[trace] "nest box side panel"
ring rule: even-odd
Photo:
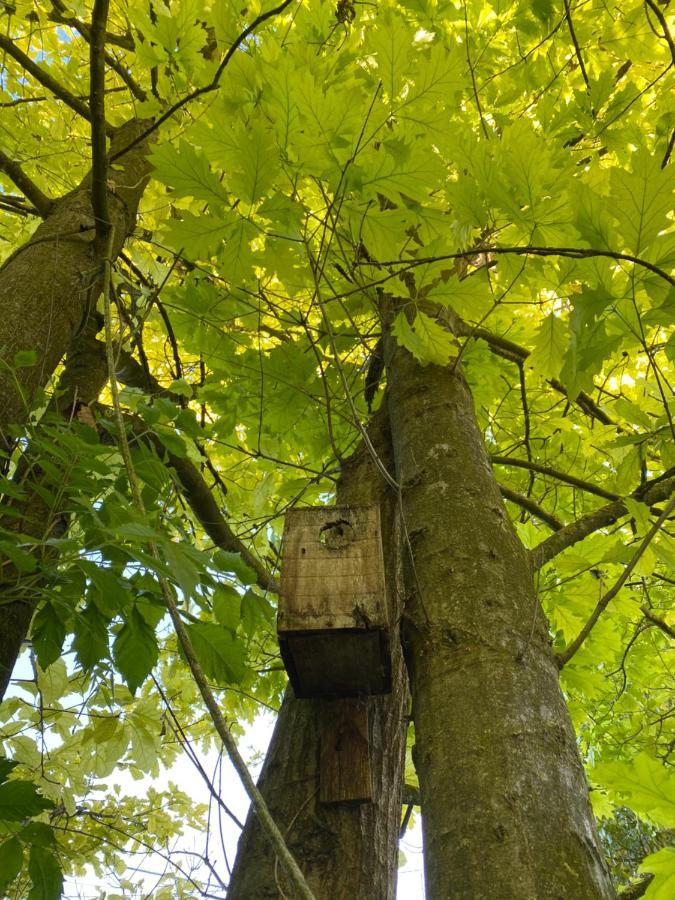
[[[384,570],[380,530],[379,509],[375,507],[321,507],[291,510],[287,514],[284,534],[281,579],[282,596],[280,601],[278,624],[279,632],[297,632],[350,628],[387,628],[387,621],[384,588]]]

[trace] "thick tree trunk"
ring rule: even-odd
[[[398,633],[401,604],[398,525],[395,502],[363,446],[345,465],[338,492],[339,504],[380,504],[393,649],[393,693],[368,700],[373,778],[373,803],[355,805],[322,806],[318,803],[319,715],[321,702],[294,699],[289,690],[282,707],[258,784],[318,900],[394,900],[397,863],[397,842],[400,818],[408,692]],[[228,900],[277,900],[286,883],[253,813],[249,813],[228,892]],[[389,467],[392,463],[386,416],[378,416],[370,433],[377,452]]]
[[[2,701],[41,594],[41,583],[34,573],[23,579],[8,559],[0,554],[0,702]],[[50,407],[62,414],[66,422],[77,416],[80,409],[96,400],[107,382],[108,374],[105,347],[95,336],[100,324],[93,316],[83,332],[73,343],[60,379],[56,398]],[[0,523],[8,531],[34,538],[36,543],[53,534],[56,527],[62,532],[67,526],[60,509],[48,503],[39,488],[44,480],[48,492],[54,490],[53,477],[47,477],[40,467],[39,460],[32,459],[30,448],[20,462],[13,481],[25,494],[22,499],[13,499],[5,504],[9,513]],[[46,554],[53,554],[53,549],[47,549]]]
[[[94,256],[94,223],[91,200],[91,179],[88,175],[77,188],[55,202],[51,211],[27,243],[13,253],[0,270],[0,449],[8,449],[13,444],[7,426],[24,423],[36,393],[48,380],[75,337],[83,328],[89,312],[93,310],[101,289],[100,262]],[[109,214],[114,231],[113,258],[118,254],[135,225],[137,208],[148,180],[151,168],[147,158],[147,144],[143,142],[121,158],[120,164],[109,170]],[[147,123],[133,120],[118,129],[111,143],[111,153],[116,153],[130,143]],[[13,363],[17,351],[33,350],[37,352],[36,364],[14,371]]]
[[[412,692],[416,740],[415,760],[421,787],[427,895],[431,900],[576,900],[614,897],[588,800],[588,788],[548,640],[546,622],[537,600],[527,556],[510,523],[494,479],[475,417],[470,392],[459,370],[419,365],[390,339],[387,349],[390,421],[405,522],[414,561],[406,572],[407,604],[401,627]]]
[[[92,334],[78,344],[76,337],[85,338],[85,327],[101,290],[100,263],[94,255],[94,223],[91,200],[91,178],[89,174],[76,189],[59,199],[28,242],[12,254],[0,270],[0,451],[11,451],[13,441],[8,427],[25,422],[37,391],[47,382],[72,343],[72,364],[65,376],[66,402],[89,402],[97,397],[105,382],[105,369],[100,360],[89,371],[90,359],[83,364]],[[145,141],[124,156],[108,174],[110,220],[114,229],[113,258],[119,253],[135,225],[138,206],[151,172]],[[4,693],[39,597],[34,590],[30,597],[12,594],[12,574],[5,561],[0,572],[3,598],[0,607],[0,701]],[[25,502],[26,520],[9,519],[7,527],[40,538],[58,511],[44,519],[44,502]],[[148,123],[134,119],[118,129],[111,142],[110,154],[119,152],[137,136]],[[36,364],[14,370],[13,362],[16,352],[31,349],[37,352]]]

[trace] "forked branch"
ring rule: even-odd
[[[91,115],[87,104],[73,94],[58,81],[45,69],[36,63],[9,38],[0,32],[0,48],[13,58],[30,75],[70,108],[87,121],[91,121]],[[110,126],[105,127],[110,131]]]

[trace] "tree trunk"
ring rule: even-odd
[[[85,338],[85,327],[101,290],[100,262],[94,255],[94,223],[91,200],[91,176],[87,175],[77,188],[55,202],[51,211],[27,243],[12,254],[0,270],[0,451],[9,452],[14,444],[8,427],[25,423],[37,391],[45,384],[76,337]],[[110,219],[114,230],[113,259],[117,256],[135,226],[137,209],[150,175],[147,143],[142,142],[127,154],[108,173]],[[34,590],[31,596],[11,596],[13,578],[5,562],[0,573],[3,597],[0,614],[0,701],[4,694],[39,597]],[[87,403],[97,397],[105,382],[106,375],[100,359],[87,375],[89,361],[85,366],[85,378],[80,375],[82,360],[91,349],[84,349],[90,336],[78,345],[75,341],[69,373],[64,373],[66,394],[79,391],[70,401]],[[43,535],[55,513],[46,520],[42,515],[44,503],[37,498],[24,504],[27,520],[21,523],[24,532],[37,538]],[[137,136],[148,123],[133,120],[118,128],[111,142],[110,154],[119,152]],[[29,349],[37,351],[36,364],[14,369],[16,352]],[[10,530],[18,530],[17,521],[15,517],[6,524]]]
[[[7,427],[25,422],[37,391],[48,381],[73,339],[83,328],[89,314],[94,308],[101,289],[100,262],[94,255],[94,223],[91,200],[91,178],[89,174],[77,188],[55,202],[51,211],[27,243],[13,253],[0,270],[0,450],[11,448],[13,442]],[[142,142],[127,154],[108,173],[110,219],[114,230],[113,259],[117,256],[135,225],[137,209],[151,171],[147,156],[147,143]],[[116,153],[130,143],[148,123],[132,120],[117,130],[111,142],[111,153]],[[14,359],[17,351],[33,350],[37,352],[35,364],[14,371]]]
[[[389,339],[386,350],[391,428],[405,524],[414,562],[406,567],[407,602],[401,629],[411,685],[416,739],[415,761],[421,788],[427,896],[432,900],[478,900],[587,900],[614,897],[588,798],[588,788],[548,639],[547,623],[538,603],[526,554],[509,520],[489,464],[468,388],[459,370],[418,365],[410,354]]]
[[[377,472],[364,446],[345,463],[338,491],[339,504],[380,503],[389,611],[392,626],[393,686],[391,695],[368,699],[373,783],[373,803],[355,805],[322,806],[318,801],[319,719],[321,701],[294,700],[290,688],[284,701],[258,784],[318,900],[374,900],[394,900],[399,835],[408,692],[398,633],[401,603],[399,538],[395,499]],[[248,814],[228,892],[228,900],[276,900],[285,888],[285,880],[253,813]],[[389,467],[392,463],[386,415],[377,416],[369,433],[378,453]]]

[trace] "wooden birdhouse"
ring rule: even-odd
[[[391,670],[379,509],[375,507],[321,507],[294,509],[287,512],[284,533],[278,623],[278,634],[283,659],[296,695],[301,698],[338,698],[387,693],[391,688]]]

